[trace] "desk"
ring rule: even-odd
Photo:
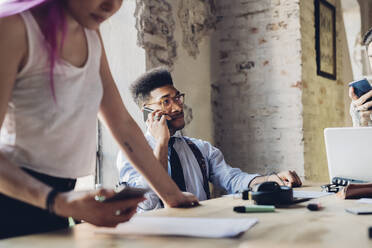
[[[338,247],[358,248],[363,247],[372,247],[372,240],[369,240],[367,230],[372,224],[372,215],[360,216],[350,214],[345,212],[344,208],[359,206],[354,200],[346,200],[338,199],[335,195],[318,199],[311,201],[320,203],[325,207],[322,211],[312,212],[306,209],[307,203],[303,203],[284,209],[277,209],[275,213],[245,214],[239,214],[232,211],[233,206],[246,204],[246,201],[229,197],[224,197],[201,202],[202,206],[191,209],[164,209],[148,212],[142,215],[151,216],[196,217],[221,217],[244,218],[254,217],[259,219],[259,223],[240,237],[232,239],[210,239],[175,237],[152,237],[116,236],[94,233],[95,227],[86,223],[78,225],[68,230],[27,236],[0,241],[0,248],[22,248],[26,247],[51,248],[83,248],[98,247],[102,248],[123,247],[131,247],[135,248],[142,247],[160,247],[164,248],[175,247],[180,248],[184,247],[191,248],[200,247],[213,248],[234,247],[245,248],[258,247],[262,248],[271,247]],[[319,188],[304,187],[299,190],[319,190]]]

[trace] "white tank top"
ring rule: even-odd
[[[97,114],[103,93],[101,78],[99,73],[101,53],[101,47],[100,40],[96,31],[85,29],[88,46],[88,59],[83,67],[76,67],[61,59],[57,60],[54,72],[54,79],[56,102],[54,101],[50,86],[48,54],[44,44],[44,37],[37,23],[30,12],[26,11],[21,14],[26,27],[28,40],[28,59],[23,69],[18,73],[0,134],[0,151],[11,161],[18,166],[23,167],[53,176],[68,178],[75,178],[88,175],[94,172],[95,159]]]

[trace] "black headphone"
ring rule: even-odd
[[[242,196],[243,200],[247,200],[250,198],[255,201],[257,205],[284,205],[293,203],[293,191],[291,187],[285,186],[280,186],[277,182],[270,181],[255,185],[254,185],[251,191],[248,190],[244,191]]]

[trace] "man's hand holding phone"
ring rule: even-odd
[[[150,133],[155,139],[158,142],[160,142],[168,145],[169,137],[170,139],[170,134],[169,129],[167,124],[167,120],[171,120],[171,117],[164,113],[163,111],[159,110],[154,110],[154,111],[148,114],[148,117],[146,121],[146,124]]]

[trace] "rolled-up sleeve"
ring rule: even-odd
[[[125,157],[123,153],[120,151],[117,158],[117,167],[119,174],[119,181],[129,186],[139,188],[150,188],[147,182],[143,176],[131,165]],[[161,208],[161,203],[159,198],[155,192],[151,190],[145,194],[146,200],[142,202],[138,205],[137,212],[141,212]]]
[[[350,115],[352,119],[353,127],[358,127],[362,126],[361,122],[360,118],[361,120],[360,114],[356,107],[355,107],[353,103],[351,103],[350,106]],[[372,126],[372,121],[370,118],[368,121],[368,126]]]
[[[261,175],[257,174],[251,174],[244,172],[238,168],[233,168],[227,164],[221,151],[217,148],[211,145],[209,142],[193,139],[193,141],[197,144],[199,148],[206,157],[208,164],[209,175],[209,179],[213,184],[214,186],[218,186],[223,188],[229,193],[235,193],[247,189],[249,184],[253,178]]]
[[[356,108],[353,104],[352,102],[350,105],[350,115],[352,119],[352,122],[354,127],[358,127],[361,126],[360,122],[360,118],[359,113]]]

